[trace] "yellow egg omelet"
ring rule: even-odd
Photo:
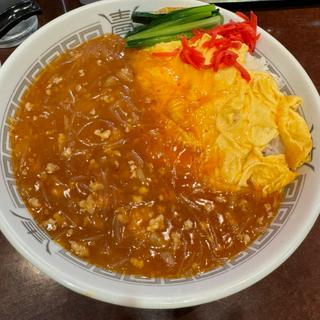
[[[201,152],[201,166],[199,172],[202,180],[214,189],[233,191],[241,190],[250,187],[262,191],[265,195],[276,191],[280,191],[297,176],[296,169],[309,160],[312,142],[308,127],[304,119],[298,114],[297,109],[301,104],[301,99],[296,96],[287,96],[280,92],[275,80],[266,72],[249,71],[251,78],[250,83],[243,79],[235,67],[222,68],[215,72],[211,69],[199,70],[182,62],[178,55],[168,58],[152,56],[152,52],[171,51],[180,47],[180,41],[159,44],[149,49],[136,51],[134,64],[136,79],[144,95],[153,98],[152,107],[159,118],[164,120],[167,136],[171,139]],[[205,50],[201,45],[208,35],[204,35],[196,44],[198,50],[202,52],[208,62],[211,58],[213,49]],[[233,49],[238,55],[238,62],[244,64],[248,49],[244,43],[239,50]],[[278,139],[284,148],[270,154],[266,152],[268,146]]]

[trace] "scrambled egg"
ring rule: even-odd
[[[214,189],[230,191],[241,190],[250,187],[262,191],[265,195],[276,191],[280,191],[297,176],[296,169],[309,160],[312,142],[307,124],[297,111],[302,99],[296,96],[287,96],[279,91],[276,81],[266,72],[250,71],[251,81],[247,83],[234,67],[223,68],[216,72],[211,69],[198,70],[191,66],[182,62],[178,55],[168,58],[152,56],[152,52],[172,51],[180,47],[180,40],[168,43],[162,43],[148,49],[137,51],[133,65],[135,69],[136,79],[144,95],[151,99],[153,108],[165,124],[165,131],[171,140],[197,150],[201,150],[201,165],[198,172],[203,180]],[[206,39],[206,35],[196,43],[198,50],[204,54],[206,61],[210,61],[213,49],[202,49],[201,45]],[[238,62],[244,64],[248,49],[245,44],[239,50],[233,49],[238,55]],[[271,144],[280,139],[283,148],[272,154],[265,152]]]

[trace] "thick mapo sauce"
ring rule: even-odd
[[[74,254],[94,264],[115,272],[153,277],[184,277],[209,270],[222,264],[244,249],[265,230],[276,214],[281,196],[277,193],[264,197],[250,189],[244,192],[226,192],[212,191],[195,176],[198,156],[196,152],[167,138],[162,133],[162,123],[152,109],[149,97],[144,97],[136,86],[134,79],[135,75],[131,66],[134,50],[125,49],[123,40],[116,36],[106,35],[87,42],[77,48],[63,54],[46,67],[24,95],[20,106],[11,124],[11,139],[13,166],[19,191],[26,205],[39,225],[56,241]]]

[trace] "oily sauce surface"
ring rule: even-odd
[[[271,222],[278,208],[281,194],[274,194],[264,197],[251,190],[239,193],[212,191],[197,179],[196,171],[198,158],[197,153],[164,137],[162,123],[153,111],[149,98],[144,97],[135,85],[134,74],[131,67],[133,51],[124,49],[124,42],[116,36],[107,35],[92,40],[62,55],[45,68],[23,97],[21,105],[11,125],[11,138],[13,165],[20,194],[37,222],[49,233],[52,238],[74,254],[97,265],[116,272],[154,277],[177,277],[188,276],[211,269],[224,263],[248,246]]]

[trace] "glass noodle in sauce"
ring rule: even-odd
[[[265,197],[251,189],[241,192],[226,192],[212,191],[195,176],[198,158],[197,152],[164,137],[162,124],[152,109],[150,100],[142,95],[134,80],[135,76],[131,64],[135,49],[124,49],[125,41],[115,35],[106,35],[86,42],[77,48],[62,54],[45,68],[24,95],[11,127],[11,138],[13,165],[19,191],[26,205],[39,225],[57,242],[72,253],[96,265],[115,272],[153,277],[184,277],[209,270],[222,264],[244,249],[261,234],[271,222],[278,208],[281,197],[281,193],[274,193]]]

